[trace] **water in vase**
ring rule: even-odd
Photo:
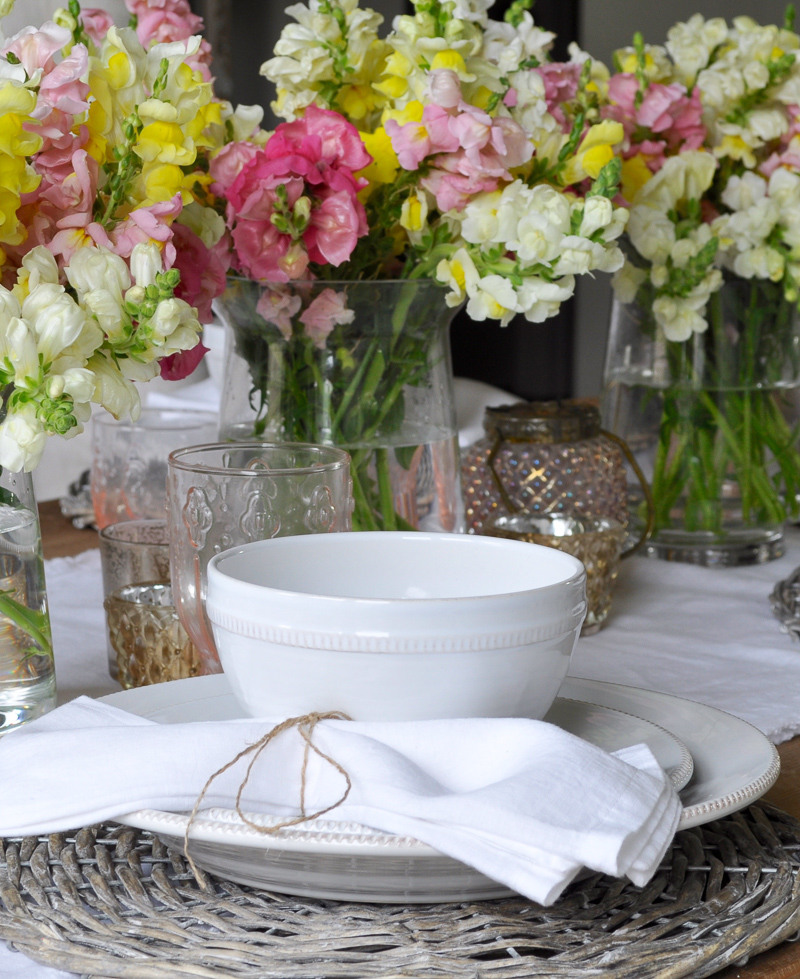
[[[0,505],[0,735],[54,708],[55,704],[55,676],[49,618],[46,600],[38,518],[31,510]]]

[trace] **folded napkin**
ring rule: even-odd
[[[313,729],[313,744],[348,773],[353,786],[345,802],[327,816],[420,840],[542,904],[552,903],[583,866],[645,884],[655,871],[677,827],[682,807],[670,782],[647,747],[641,744],[610,754],[542,721],[494,718],[381,723],[323,720]],[[248,719],[161,725],[83,696],[0,740],[0,784],[9,786],[0,809],[0,836],[13,836],[64,831],[142,809],[191,811],[208,778],[274,727],[270,720]],[[288,817],[298,815],[304,747],[296,728],[283,731],[257,758],[242,798],[242,811]],[[310,752],[305,777],[305,812],[321,811],[341,798],[346,780],[333,765]],[[202,806],[233,808],[251,755],[213,780]]]

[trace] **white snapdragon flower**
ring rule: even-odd
[[[105,290],[120,299],[131,284],[128,266],[120,256],[101,246],[87,246],[76,250],[65,270],[69,283],[77,292],[79,301],[82,302],[86,294],[96,290]]]
[[[453,15],[458,19],[472,22],[484,26],[488,23],[488,10],[491,6],[494,0],[454,0],[454,4]]]
[[[120,368],[126,377],[136,380],[142,380],[156,375],[159,369],[157,361],[164,357],[192,348],[196,345],[201,328],[194,309],[182,299],[171,298],[160,301],[150,319],[140,322],[137,332],[137,337],[144,337],[147,341],[147,348],[139,353],[135,362],[132,357],[120,362]]]
[[[758,61],[748,61],[742,68],[743,77],[748,90],[753,91],[761,89],[768,85],[770,76],[766,65]]]
[[[769,179],[768,189],[769,197],[778,204],[780,208],[796,206],[800,205],[800,175],[784,167],[779,167],[774,170]]]
[[[427,221],[429,210],[429,205],[426,193],[421,189],[409,195],[402,205],[399,223],[406,231],[410,240],[416,244],[420,243],[428,227]]]
[[[94,380],[94,388],[92,400],[107,410],[118,419],[129,415],[133,421],[138,418],[140,411],[140,401],[137,389],[133,383],[122,375],[106,351],[98,350],[88,362],[87,367],[92,373]]]
[[[0,466],[14,472],[24,471],[30,472],[38,465],[47,442],[47,434],[41,422],[37,417],[37,408],[35,404],[27,403],[7,414],[0,426]]]
[[[476,244],[482,244],[500,241],[500,222],[498,214],[502,202],[503,192],[499,191],[480,194],[469,201],[463,211],[463,219],[461,223],[461,233],[466,241]]]
[[[2,320],[3,325],[0,331],[0,365],[5,369],[10,368],[13,373],[13,382],[18,385],[25,385],[29,378],[35,382],[39,374],[38,350],[35,337],[28,324],[21,317],[13,316]]]
[[[673,209],[679,201],[700,200],[711,185],[718,163],[712,154],[699,150],[691,150],[667,159],[661,168],[638,192],[634,203],[647,202],[661,207],[666,211]]]
[[[704,19],[701,14],[695,14],[687,22],[674,25],[668,32],[666,47],[675,64],[677,79],[685,84],[691,84],[695,79],[699,71],[706,67],[712,52],[728,39],[728,26],[723,18]]]
[[[82,367],[86,359],[102,341],[102,335],[95,325],[90,322],[85,311],[65,291],[63,287],[49,283],[42,283],[32,291],[22,306],[22,315],[30,325],[36,340],[38,350],[45,368],[57,373],[70,367]]]
[[[669,267],[665,264],[653,264],[650,271],[650,279],[653,285],[659,289],[665,286],[669,279]]]
[[[666,261],[676,237],[675,226],[665,210],[646,202],[632,206],[628,222],[628,233],[632,244],[643,257],[652,262],[662,264]]]
[[[747,208],[764,198],[767,194],[767,182],[759,175],[751,171],[745,171],[741,177],[736,175],[730,177],[721,196],[722,202],[732,210],[737,211]]]
[[[560,275],[582,275],[597,267],[595,263],[595,257],[593,253],[593,243],[587,239],[574,235],[564,236],[555,268]]]
[[[137,286],[146,287],[155,283],[157,274],[163,272],[163,262],[160,249],[156,243],[152,241],[138,243],[134,246],[130,258],[130,272]]]
[[[445,298],[446,304],[451,308],[460,305],[466,297],[475,287],[480,277],[473,261],[466,249],[460,248],[448,259],[443,259],[438,263],[436,271],[436,279],[451,289]]]
[[[644,71],[647,81],[660,83],[670,81],[672,76],[672,63],[665,48],[659,45],[644,44]],[[615,61],[623,72],[635,73],[639,66],[639,57],[634,47],[627,46],[614,52]]]
[[[575,287],[575,279],[571,276],[566,276],[555,282],[547,282],[537,277],[526,278],[517,290],[517,301],[521,311],[529,322],[540,323],[557,314],[562,304],[573,295]]]
[[[130,318],[123,308],[123,297],[107,289],[96,289],[83,295],[82,304],[87,313],[91,316],[105,336],[114,342],[122,339],[130,329]]]
[[[800,254],[800,202],[796,202],[783,205],[780,209],[780,219],[779,223],[781,230],[781,236],[782,240],[788,247],[792,249],[795,255]]]
[[[635,266],[627,260],[623,265],[613,276],[612,283],[615,297],[622,303],[633,303],[641,286],[647,279],[647,271]]]
[[[508,279],[500,275],[491,274],[480,278],[470,291],[467,307],[467,312],[471,319],[478,321],[482,321],[488,318],[499,320],[502,326],[506,326],[520,309],[514,288]]]
[[[700,90],[702,102],[718,116],[722,116],[734,103],[739,101],[746,93],[747,88],[741,68],[730,60],[723,56],[720,60],[700,72],[697,78],[697,86]],[[714,121],[715,115],[711,115],[710,120]]]
[[[783,108],[766,106],[754,109],[748,113],[746,130],[744,127],[741,136],[747,141],[748,132],[753,134],[757,139],[766,143],[778,139],[788,131],[788,121]]]
[[[785,267],[784,256],[775,249],[765,245],[761,245],[742,252],[736,256],[733,262],[733,270],[740,277],[749,279],[753,278],[766,279],[777,282],[783,278]]]
[[[13,292],[0,284],[0,323],[6,322],[13,317],[17,317],[21,315],[21,307],[18,299]]]
[[[536,71],[522,71],[509,74],[509,80],[517,95],[516,105],[511,107],[510,112],[511,118],[519,124],[530,137],[540,155],[548,155],[543,145],[549,139],[558,138],[560,144],[554,149],[556,156],[565,137],[557,120],[548,112],[545,97],[545,87],[543,77]]]
[[[42,283],[57,284],[59,280],[59,272],[57,264],[51,252],[45,246],[36,246],[26,253],[22,260],[22,265],[17,274],[17,282],[14,291],[20,301]]]
[[[612,223],[614,216],[614,207],[609,199],[601,196],[594,196],[586,199],[583,208],[583,214],[579,231],[582,236],[588,238],[597,231],[606,228]]]
[[[712,228],[725,242],[725,248],[729,247],[728,240],[737,249],[742,251],[762,245],[780,219],[780,210],[777,203],[766,197],[757,201],[751,206],[730,215],[724,215],[712,222]]]
[[[688,340],[695,333],[704,333],[708,325],[704,315],[705,308],[708,298],[708,294],[697,296],[682,297],[660,296],[654,301],[652,309],[656,321],[663,331],[667,340],[681,342]]]
[[[519,218],[515,232],[515,237],[508,239],[507,243],[524,265],[539,263],[550,265],[559,257],[565,236],[563,229],[553,222],[547,214],[531,209]]]
[[[482,54],[484,58],[496,65],[506,74],[516,72],[520,63],[532,57],[543,63],[549,60],[548,54],[556,37],[554,33],[540,29],[534,23],[533,17],[528,11],[524,11],[518,28],[506,22],[489,20],[484,32]]]

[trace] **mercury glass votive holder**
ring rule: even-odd
[[[182,627],[172,600],[171,585],[161,582],[145,582],[121,587],[104,600],[110,642],[116,654],[119,682],[125,689],[200,675],[201,669],[199,653]]]
[[[587,612],[581,634],[586,635],[596,632],[603,626],[609,614],[615,582],[619,573],[620,563],[627,536],[626,528],[613,519],[576,518],[567,516],[522,514],[508,515],[500,514],[490,519],[483,527],[482,534],[538,544],[561,550],[579,559],[584,565],[587,577],[586,582]]]

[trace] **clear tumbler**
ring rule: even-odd
[[[169,457],[168,496],[171,577],[174,599],[181,621],[200,653],[204,673],[222,672],[210,625],[205,613],[206,569],[210,557],[231,547],[253,541],[276,537],[350,530],[353,505],[349,455],[336,447],[307,444],[240,442],[189,447],[175,451]]]

